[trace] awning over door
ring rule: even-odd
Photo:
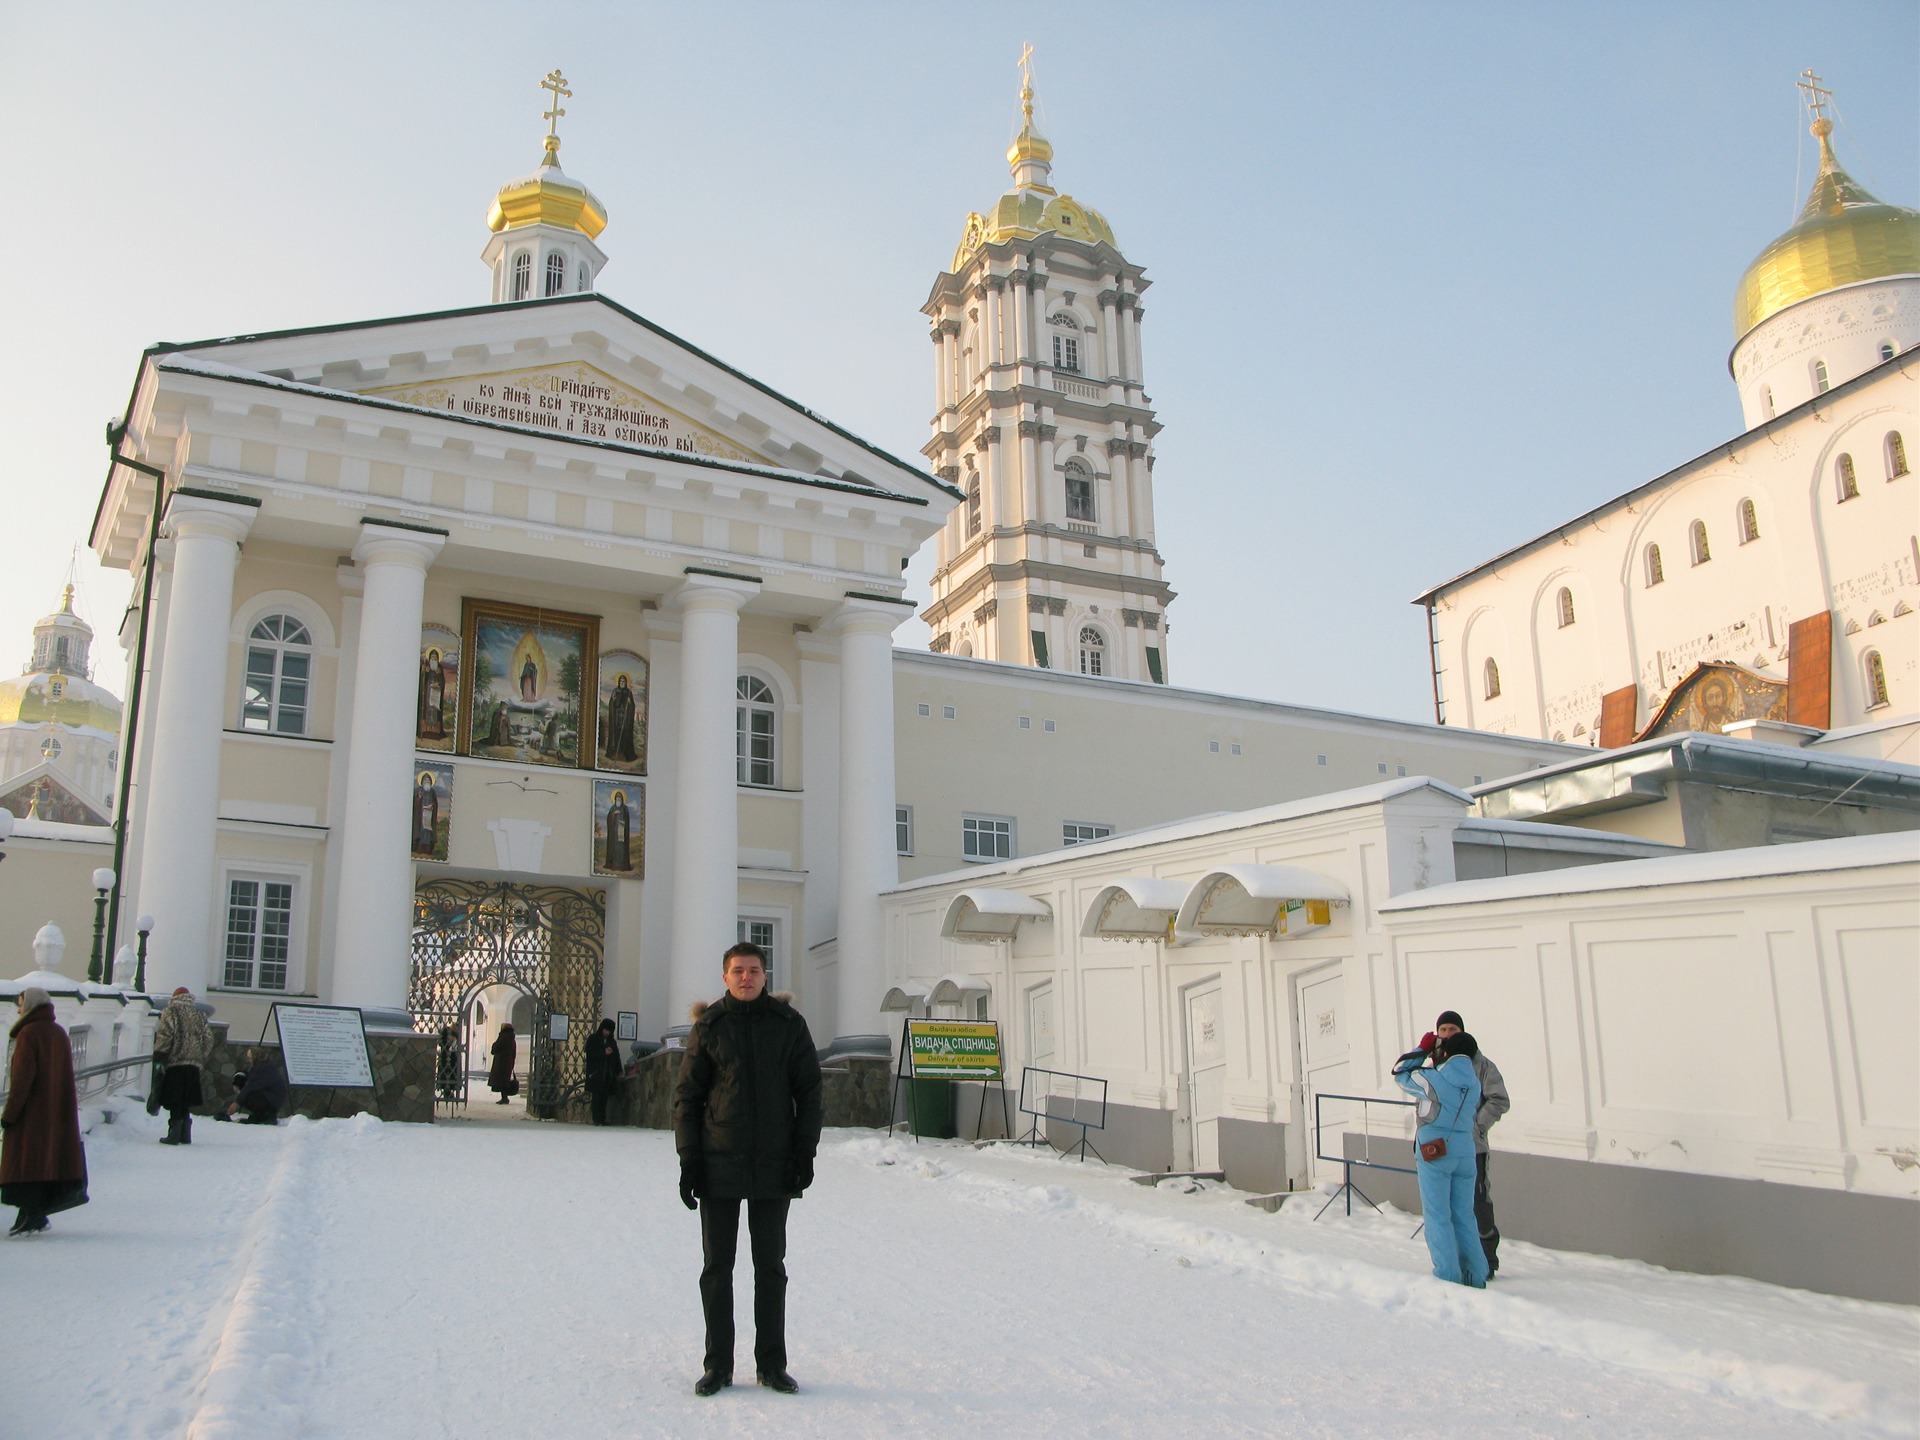
[[[977,977],[950,973],[934,984],[927,994],[928,1004],[954,1005],[963,1004],[968,998],[992,993],[988,982]]]
[[[1168,940],[1175,919],[1190,890],[1185,882],[1147,877],[1126,877],[1103,888],[1089,907],[1080,930],[1083,938],[1106,938],[1133,941]]]
[[[964,943],[988,943],[1011,940],[1021,921],[1051,919],[1052,911],[1045,902],[1016,891],[979,888],[961,891],[950,903],[942,928],[942,937]]]
[[[1207,873],[1190,889],[1176,919],[1177,930],[1205,935],[1259,935],[1274,939],[1292,936],[1329,924],[1331,905],[1350,903],[1345,887],[1330,878],[1299,867],[1231,863]]]

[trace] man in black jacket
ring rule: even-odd
[[[758,946],[743,941],[722,957],[726,993],[716,1004],[696,1006],[677,1085],[674,1124],[681,1167],[680,1196],[688,1208],[700,1210],[704,1263],[699,1281],[706,1326],[706,1357],[694,1393],[707,1397],[732,1383],[734,1335],[733,1280],[741,1201],[746,1201],[755,1284],[755,1360],[759,1383],[786,1394],[799,1388],[787,1370],[784,1326],[786,1221],[790,1202],[810,1186],[822,1122],[820,1068],[808,1026],[786,998],[767,993],[766,955]]]

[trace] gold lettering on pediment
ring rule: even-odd
[[[576,363],[462,377],[428,383],[377,388],[363,393],[470,418],[494,421],[567,436],[649,448],[668,453],[763,464],[773,463],[588,364]]]

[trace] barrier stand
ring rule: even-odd
[[[1315,1158],[1342,1166],[1343,1181],[1313,1218],[1317,1221],[1335,1201],[1345,1198],[1345,1215],[1352,1216],[1352,1198],[1356,1195],[1378,1213],[1379,1207],[1353,1182],[1352,1173],[1355,1166],[1412,1175],[1417,1173],[1414,1169],[1373,1161],[1363,1144],[1362,1158],[1354,1159],[1345,1154],[1344,1138],[1347,1132],[1344,1128],[1339,1132],[1343,1141],[1342,1154],[1328,1155],[1324,1149],[1325,1124],[1322,1106],[1329,1100],[1357,1103],[1361,1108],[1361,1133],[1363,1142],[1372,1139],[1371,1107],[1414,1109],[1416,1102],[1363,1096],[1315,1094]]]
[[[1023,1067],[1020,1108],[1022,1114],[1033,1116],[1033,1122],[1026,1134],[1018,1138],[1021,1143],[1053,1145],[1041,1128],[1043,1120],[1080,1126],[1079,1145],[1060,1152],[1063,1156],[1076,1148],[1083,1163],[1089,1149],[1105,1165],[1104,1156],[1090,1144],[1088,1132],[1091,1127],[1104,1130],[1107,1105],[1107,1083],[1104,1079],[1033,1067]],[[1055,1113],[1047,1103],[1054,1098],[1067,1098],[1073,1107],[1070,1114]],[[1080,1107],[1083,1100],[1097,1106],[1097,1122],[1081,1118]],[[1064,1097],[1058,1095],[1052,1083],[1059,1080],[1072,1081],[1072,1094]],[[1081,1095],[1081,1085],[1100,1087],[1097,1101]],[[1030,1094],[1035,1104],[1028,1104]]]

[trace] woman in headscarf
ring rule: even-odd
[[[491,1064],[488,1081],[489,1088],[499,1093],[498,1104],[506,1105],[515,1088],[514,1071],[517,1055],[517,1043],[511,1022],[503,1023],[491,1048]]]
[[[45,990],[27,986],[18,997],[18,1020],[9,1033],[14,1046],[8,1092],[0,1124],[0,1203],[19,1209],[10,1235],[32,1235],[49,1229],[48,1215],[87,1203],[87,1173],[80,1131],[70,1039],[56,1022],[53,1002]]]

